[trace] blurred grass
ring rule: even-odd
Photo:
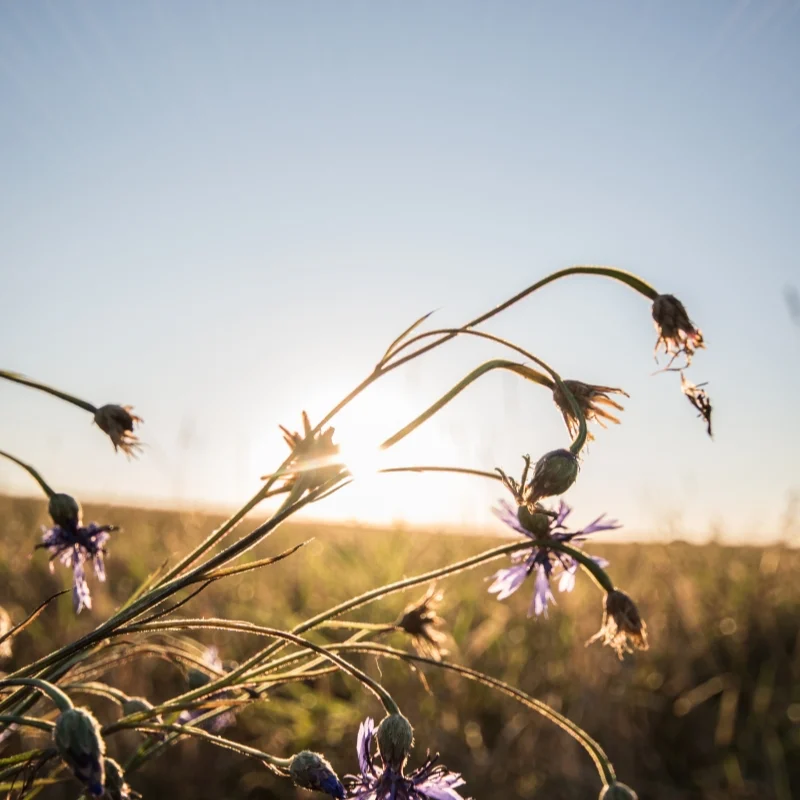
[[[498,566],[494,564],[444,581],[445,597],[441,610],[454,636],[451,658],[510,682],[571,717],[604,746],[621,779],[636,788],[642,800],[683,798],[785,800],[800,796],[800,553],[780,546],[765,549],[673,544],[595,546],[591,551],[608,557],[615,582],[634,597],[647,622],[652,649],[620,663],[609,649],[583,644],[600,627],[601,597],[585,575],[572,595],[559,595],[548,620],[526,620],[530,586],[502,604],[487,594],[485,580]],[[516,703],[456,676],[425,667],[426,684],[405,665],[358,657],[358,663],[383,680],[417,728],[417,762],[428,748],[442,753],[444,763],[465,775],[469,795],[478,798],[596,798],[600,785],[588,757],[564,734]],[[291,544],[314,536],[314,543],[280,564],[217,582],[180,611],[188,616],[222,616],[286,628],[366,589],[441,566],[497,544],[497,540],[300,523],[285,525],[247,556],[253,558],[276,554]],[[85,509],[85,519],[122,525],[111,542],[106,586],[90,577],[95,608],[75,618],[68,595],[60,599],[15,641],[14,656],[3,667],[10,670],[89,630],[113,611],[156,566],[185,552],[222,519],[205,514],[94,506]],[[355,735],[361,717],[382,715],[378,704],[349,679],[338,675],[279,689],[269,699],[247,707],[228,736],[281,756],[306,748],[323,750],[341,774],[356,770]],[[188,797],[197,799],[309,797],[251,761],[200,742],[183,742],[134,776],[131,784],[147,798]],[[44,551],[32,552],[47,516],[43,502],[1,496],[0,602],[17,622],[46,596],[69,585],[69,573],[59,565],[51,575]],[[177,666],[153,658],[115,668],[105,679],[127,692],[160,701],[185,688]],[[423,586],[363,608],[352,617],[373,622],[393,621],[406,604],[425,593]],[[264,643],[251,637],[214,632],[196,639],[219,645],[223,659],[240,660]],[[138,744],[138,733],[114,736],[110,752],[123,758]],[[42,797],[78,797],[75,783],[46,789]],[[86,698],[104,721],[118,713],[105,701]],[[24,745],[17,734],[2,748],[5,756]],[[24,746],[36,746],[39,733],[25,735]],[[410,644],[395,633],[389,642],[402,648]]]

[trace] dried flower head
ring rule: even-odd
[[[128,457],[135,456],[141,445],[137,436],[133,433],[135,425],[140,424],[144,421],[132,413],[132,406],[124,406],[113,404],[108,404],[101,407],[95,412],[94,421],[102,431],[108,435],[111,440],[115,450],[121,449]]]
[[[376,736],[374,721],[369,717],[359,727],[357,750],[361,775],[346,777],[347,798],[358,798],[362,800],[465,800],[454,790],[465,783],[459,774],[451,772],[441,765],[437,765],[438,755],[428,756],[423,766],[406,775],[402,767],[396,768],[386,763],[381,755],[372,756],[372,744]]]
[[[436,614],[435,607],[443,600],[443,593],[432,584],[423,597],[414,603],[407,606],[403,614],[396,624],[396,628],[401,629],[410,636],[414,647],[420,655],[440,661],[442,656],[448,652],[440,646],[448,639],[447,635],[436,628],[444,624],[444,620]]]
[[[308,751],[303,751],[293,756],[289,769],[289,774],[296,786],[310,790],[322,792],[340,800],[344,800],[345,796],[344,788],[338,777],[328,761],[322,755]]]
[[[105,546],[110,533],[118,530],[117,526],[91,523],[85,527],[81,525],[79,520],[66,526],[57,525],[44,531],[41,544],[35,546],[46,549],[50,555],[50,569],[53,570],[53,561],[58,558],[65,566],[73,569],[73,602],[76,613],[80,613],[83,608],[92,608],[91,596],[85,573],[84,565],[87,560],[92,560],[96,577],[102,582],[106,579],[104,562]]]
[[[671,357],[667,367],[669,368],[677,357],[681,355],[685,356],[685,366],[689,365],[696,350],[704,348],[705,344],[702,333],[691,320],[683,304],[673,295],[666,294],[657,296],[652,305],[652,314],[659,337],[655,349],[656,355],[660,347],[664,348],[665,354]]]
[[[59,755],[78,780],[84,784],[92,795],[99,797],[104,794],[105,772],[104,763],[105,743],[100,732],[100,725],[88,709],[80,708],[71,708],[62,712],[57,718],[53,732],[54,743]]]
[[[630,653],[634,652],[633,648],[641,650],[647,650],[649,646],[647,640],[646,627],[633,600],[623,592],[616,589],[606,594],[601,629],[587,641],[587,645],[597,640],[601,640],[603,644],[613,648],[621,661],[626,652]]]
[[[541,543],[549,540],[579,547],[588,535],[599,531],[617,529],[621,525],[615,520],[606,520],[603,514],[583,529],[570,533],[564,524],[572,509],[562,501],[556,513],[537,505],[533,514],[523,505],[515,509],[503,498],[493,510],[499,519],[514,530],[537,542],[536,546],[510,555],[514,566],[500,570],[493,575],[494,580],[488,591],[497,594],[498,600],[503,600],[512,595],[531,574],[535,574],[534,593],[528,613],[529,617],[543,614],[547,616],[548,602],[554,600],[550,586],[551,578],[559,577],[559,591],[571,591],[574,587],[578,564],[570,555],[552,549]],[[534,533],[525,523],[530,516],[536,521]],[[602,567],[608,566],[608,561],[599,557],[591,557]],[[546,521],[546,530],[541,530],[541,521]],[[524,509],[526,514],[519,514]]]
[[[294,473],[286,482],[287,486],[299,485],[305,490],[311,491],[339,475],[344,467],[338,458],[340,450],[339,446],[333,442],[334,428],[330,426],[314,435],[307,413],[302,411],[303,433],[290,431],[283,426],[280,426],[285,441],[292,451],[292,457],[288,469]]]
[[[706,382],[696,385],[687,380],[683,372],[681,372],[681,389],[683,393],[689,400],[693,407],[699,412],[698,416],[702,418],[705,422],[708,435],[713,438],[711,417],[712,413],[712,406],[710,398],[705,390],[700,387],[706,386]]]
[[[606,427],[604,420],[618,424],[621,421],[602,406],[609,406],[621,412],[625,408],[611,398],[608,394],[618,394],[629,397],[625,391],[618,388],[588,384],[575,380],[564,380],[564,384],[574,397],[587,422],[594,420],[602,427]],[[580,427],[580,423],[560,385],[555,383],[553,390],[553,397],[554,401],[561,412],[569,432],[572,436],[576,435]],[[592,440],[594,436],[587,432],[587,439]]]

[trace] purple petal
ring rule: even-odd
[[[432,800],[464,800],[462,796],[451,788],[442,784],[435,784],[429,781],[427,781],[415,787],[421,795]],[[463,780],[454,785],[464,785]]]
[[[604,521],[606,516],[607,515],[603,514],[587,526],[580,531],[579,531],[577,535],[587,535],[598,531],[607,530],[614,530],[623,526],[616,520],[610,520]]]
[[[527,564],[520,565],[500,570],[494,575],[494,581],[487,591],[490,593],[497,593],[497,600],[504,600],[516,591],[523,582],[529,573]]]
[[[531,534],[522,527],[519,522],[516,508],[514,507],[504,499],[500,499],[498,502],[499,507],[492,507],[493,513],[505,524],[513,529],[517,532],[529,537]]]
[[[606,559],[602,557],[591,556],[592,560],[596,563],[602,568],[608,567],[610,562]]]
[[[550,589],[549,579],[544,568],[540,567],[537,571],[533,598],[528,613],[528,617],[543,615],[547,618],[547,609],[549,601],[556,602]]]
[[[565,503],[563,499],[560,499],[559,506],[556,519],[552,527],[558,527],[562,526],[567,517],[571,514],[572,508]]]
[[[366,776],[370,774],[372,765],[370,751],[371,742],[374,731],[374,720],[368,716],[360,726],[357,739],[357,749],[359,764],[362,774]]]
[[[93,561],[95,573],[99,581],[104,582],[106,579],[106,574],[104,564],[104,560],[102,552],[99,552],[94,556]]]
[[[559,592],[570,592],[574,589],[577,567],[577,563],[573,563],[571,566],[565,569],[560,576],[559,581]]]

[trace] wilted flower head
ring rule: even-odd
[[[61,758],[70,769],[76,778],[84,784],[92,795],[99,797],[104,794],[105,772],[104,762],[105,744],[100,732],[100,727],[96,719],[86,708],[71,708],[62,712],[57,718],[53,732],[54,743]]]
[[[339,475],[344,467],[337,458],[340,450],[339,446],[333,442],[334,428],[330,427],[312,435],[313,428],[305,411],[302,411],[303,433],[291,432],[283,426],[280,426],[285,441],[292,451],[292,458],[288,469],[296,472],[285,481],[287,486],[299,485],[304,489],[311,491]]]
[[[50,569],[53,570],[53,561],[58,558],[65,566],[73,569],[73,603],[76,613],[80,613],[83,608],[92,608],[91,596],[85,573],[84,565],[87,560],[91,560],[98,580],[105,581],[106,577],[104,562],[105,546],[110,533],[118,530],[117,526],[109,525],[99,526],[94,522],[85,527],[80,524],[80,516],[68,519],[61,517],[62,521],[70,524],[57,524],[53,527],[44,531],[41,543],[36,548],[44,548],[50,553]]]
[[[290,776],[295,784],[299,787],[315,791],[320,791],[340,800],[344,800],[345,796],[344,788],[338,777],[328,761],[322,755],[308,751],[303,751],[293,756],[289,769]]]
[[[657,296],[652,305],[652,314],[659,337],[655,349],[656,355],[662,345],[666,354],[671,357],[668,368],[681,353],[686,359],[686,367],[690,364],[695,351],[705,347],[702,332],[694,324],[689,317],[683,304],[673,295],[665,294]]]
[[[413,646],[420,655],[439,661],[446,652],[440,647],[448,638],[446,634],[436,628],[445,622],[436,612],[435,607],[443,600],[443,593],[432,584],[424,596],[415,603],[408,605],[396,624],[396,628],[400,629],[411,636]]]
[[[423,766],[406,775],[402,767],[396,768],[386,763],[380,754],[372,755],[372,744],[376,736],[374,721],[368,717],[359,728],[357,750],[361,775],[346,777],[348,788],[347,798],[358,798],[362,800],[465,800],[455,789],[465,783],[459,774],[451,772],[441,765],[437,765],[438,755],[428,756]]]
[[[614,590],[606,595],[601,629],[588,641],[587,645],[597,640],[601,640],[603,644],[612,647],[622,661],[625,652],[632,653],[634,648],[641,650],[647,650],[649,646],[647,640],[646,627],[633,600],[625,592]]]
[[[123,768],[113,759],[109,758],[105,758],[105,792],[111,800],[128,800],[132,797],[130,788],[125,780]]]
[[[226,671],[219,656],[218,649],[214,646],[208,646],[203,653],[203,660],[207,666],[208,671],[197,668],[193,668],[188,671],[187,681],[191,690],[198,689],[223,675]],[[217,733],[236,724],[235,712],[227,710],[199,723],[199,727],[210,732]],[[209,712],[211,708],[196,708],[182,710],[177,720],[179,725],[188,725]],[[207,696],[208,701],[229,699],[233,698],[233,693],[224,689]]]
[[[694,408],[699,412],[698,416],[702,418],[705,422],[708,435],[712,438],[712,423],[711,419],[712,411],[712,406],[710,398],[705,390],[701,388],[705,383],[695,385],[687,380],[683,372],[681,372],[681,387],[683,394],[687,397]]]
[[[595,420],[601,427],[605,427],[604,420],[619,424],[620,420],[602,406],[608,406],[620,411],[624,410],[623,406],[611,398],[608,394],[618,394],[630,397],[623,389],[606,386],[601,386],[589,384],[574,380],[563,380],[564,384],[574,397],[587,422]],[[579,429],[580,423],[560,385],[555,383],[552,391],[554,401],[561,412],[569,432],[572,436],[576,435]],[[587,439],[594,439],[592,433],[587,433]]]
[[[550,586],[551,577],[559,577],[559,591],[571,591],[574,587],[578,564],[569,554],[559,552],[540,543],[528,549],[510,555],[514,566],[500,570],[494,574],[494,580],[488,591],[497,594],[498,600],[503,600],[512,595],[531,574],[535,574],[534,593],[527,616],[547,614],[548,602],[554,600]],[[572,509],[561,501],[557,512],[552,512],[537,504],[533,512],[524,504],[515,508],[503,498],[493,510],[499,519],[514,530],[537,542],[550,540],[579,547],[588,535],[599,531],[617,529],[621,525],[615,520],[606,520],[603,514],[580,531],[569,532],[564,524]],[[609,563],[599,556],[591,558],[603,568]]]
[[[615,782],[609,785],[604,786],[599,795],[599,800],[638,800],[638,796],[634,790],[624,784]]]
[[[133,433],[135,425],[140,424],[144,421],[132,413],[132,406],[124,406],[113,404],[108,404],[101,407],[95,412],[94,421],[102,431],[108,435],[111,440],[115,450],[120,449],[129,457],[135,455],[137,451],[141,449],[141,445],[137,436]]]

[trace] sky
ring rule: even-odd
[[[800,5],[796,0],[749,2],[246,2],[5,2],[0,5],[0,368],[22,372],[96,403],[125,402],[144,418],[142,458],[127,462],[79,409],[11,383],[0,382],[0,447],[35,465],[56,489],[87,499],[230,509],[245,502],[286,455],[278,424],[297,429],[304,408],[316,420],[368,374],[391,340],[421,314],[435,309],[430,326],[460,325],[557,268],[584,263],[609,264],[638,273],[661,291],[679,296],[708,341],[689,373],[714,399],[715,439],[709,440],[672,374],[653,374],[655,336],[648,301],[621,285],[596,277],[574,277],[546,287],[485,326],[537,354],[567,378],[626,388],[623,424],[597,433],[567,499],[579,524],[606,512],[625,523],[617,538],[764,542],[799,533],[800,329],[785,299],[800,283]],[[569,445],[569,439],[548,391],[509,374],[491,373],[385,456],[382,465],[430,464],[520,473],[522,457]],[[305,516],[449,530],[502,530],[490,511],[499,486],[474,477],[368,475],[362,478]],[[483,361],[505,355],[487,343],[459,339],[389,375],[334,421],[338,442],[369,464],[375,447]],[[11,463],[1,463],[0,492],[36,493],[32,480]]]

